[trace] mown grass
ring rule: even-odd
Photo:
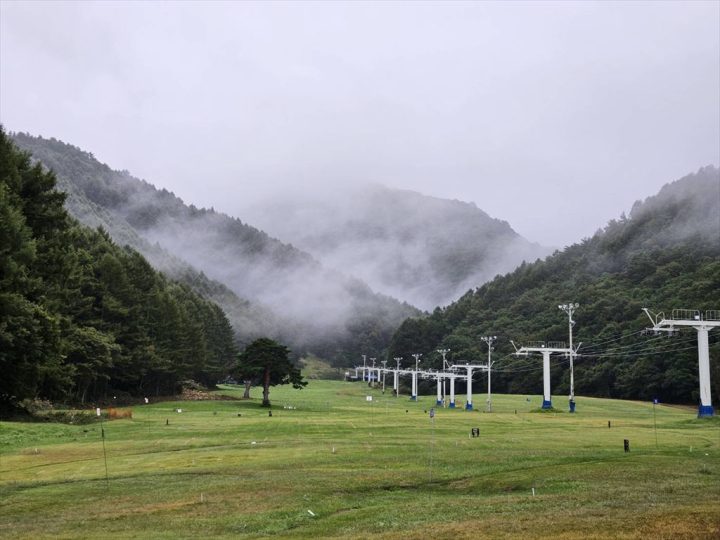
[[[18,538],[186,538],[193,537],[260,538],[269,536],[295,538],[715,538],[720,536],[720,421],[696,420],[694,409],[657,406],[657,445],[651,404],[579,397],[577,415],[564,412],[536,414],[539,397],[494,395],[494,413],[439,409],[433,423],[425,411],[435,404],[431,395],[415,403],[354,383],[312,380],[306,389],[273,388],[273,417],[254,400],[153,403],[133,408],[133,419],[105,422],[109,479],[106,483],[99,424],[81,426],[0,422],[0,537]],[[220,392],[238,398],[243,389],[226,387]],[[553,399],[560,412],[566,409],[567,397]],[[472,427],[480,427],[481,438],[469,438]],[[623,453],[623,439],[630,439],[631,453]],[[476,405],[484,404],[483,396],[475,396]]]

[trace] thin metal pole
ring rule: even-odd
[[[107,459],[105,443],[105,436],[104,427],[102,419],[102,416],[100,416],[101,430],[101,435],[103,451],[104,459],[105,470],[106,482],[106,489],[109,489],[109,477],[108,472]]]
[[[657,429],[656,418],[656,399],[653,399],[653,408],[654,428],[656,444],[656,450],[658,447]]]

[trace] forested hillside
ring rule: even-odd
[[[68,210],[83,222],[94,226],[101,223],[118,243],[128,243],[140,251],[157,267],[175,278],[185,280],[198,291],[215,291],[209,296],[224,308],[238,336],[243,343],[259,335],[268,335],[286,342],[297,353],[311,352],[342,366],[356,360],[361,350],[378,356],[386,351],[392,333],[404,318],[420,313],[415,308],[374,292],[363,282],[325,268],[308,254],[281,242],[237,219],[214,211],[186,205],[172,193],[131,176],[127,171],[115,171],[95,159],[91,154],[59,141],[19,133],[12,136],[19,146],[31,152],[38,161],[55,172],[61,188],[69,194]]]
[[[188,286],[169,280],[157,271],[135,250],[115,244],[104,230],[92,230],[77,223],[64,209],[65,194],[56,190],[55,175],[33,164],[28,154],[18,151],[4,130],[0,129],[0,374],[0,407],[6,408],[25,398],[43,397],[53,399],[87,401],[120,394],[149,395],[176,392],[180,380],[191,379],[211,385],[233,365],[237,353],[230,326],[222,310],[192,291]]]
[[[575,369],[576,394],[686,402],[697,401],[698,385],[696,338],[694,329],[673,337],[641,335],[641,331],[651,324],[640,308],[669,312],[675,308],[720,309],[720,174],[717,168],[708,167],[664,187],[658,194],[634,205],[630,215],[611,222],[592,237],[536,263],[524,264],[515,271],[495,279],[427,317],[407,319],[394,336],[388,358],[424,352],[425,366],[441,363],[436,348],[449,348],[453,359],[465,361],[485,361],[488,352],[480,336],[497,335],[495,389],[499,392],[539,393],[543,387],[540,358],[515,359],[509,339],[519,343],[530,341],[567,341],[567,316],[556,307],[563,302],[578,302],[580,306],[575,315],[575,343],[584,342]],[[552,371],[553,393],[569,393],[568,360],[555,357]],[[720,332],[710,333],[713,395],[720,396]]]
[[[498,275],[512,270],[524,261],[530,262],[550,254],[551,250],[528,241],[515,232],[507,222],[492,218],[475,204],[427,196],[413,191],[392,189],[379,186],[365,186],[353,188],[332,187],[320,193],[283,193],[250,209],[247,214],[253,222],[269,232],[292,243],[316,257],[327,266],[349,272],[368,283],[373,289],[404,300],[425,310],[454,301],[462,294]]]

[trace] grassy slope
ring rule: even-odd
[[[0,537],[106,537],[171,538],[199,536],[308,538],[312,537],[381,538],[711,538],[720,534],[720,421],[698,421],[693,410],[658,406],[656,448],[651,404],[578,398],[578,414],[529,412],[540,404],[539,396],[494,396],[495,413],[438,410],[434,428],[424,410],[433,405],[432,396],[423,397],[417,404],[369,389],[361,384],[313,380],[305,390],[273,388],[273,418],[254,401],[214,401],[152,404],[134,408],[134,419],[105,423],[110,485],[105,484],[99,425],[82,426],[0,423]],[[481,439],[469,439],[470,428],[481,427]],[[631,453],[623,454],[623,438],[631,439]],[[555,406],[566,407],[567,398],[557,397]],[[376,396],[372,404],[364,399],[369,392]],[[240,388],[223,392],[240,396]]]

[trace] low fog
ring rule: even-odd
[[[560,247],[592,234],[595,229],[668,181],[708,163],[720,164],[720,45],[717,2],[48,2],[0,2],[0,120],[8,130],[53,136],[90,150],[103,161],[127,169],[197,205],[241,216],[244,207],[295,186],[314,193],[335,187],[372,183],[475,203],[492,216],[508,221],[521,236],[540,244]]]
[[[550,253],[551,249],[530,242],[515,233],[509,224],[492,218],[474,204],[440,199],[405,190],[395,190],[376,185],[351,188],[329,188],[320,193],[309,193],[298,190],[287,191],[242,210],[242,214],[249,222],[313,255],[327,267],[358,277],[376,290],[426,310],[452,302],[469,289],[473,289],[497,275],[509,272],[523,261],[531,262]]]

